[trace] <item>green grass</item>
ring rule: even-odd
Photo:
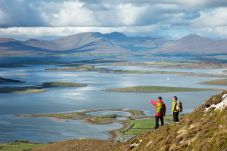
[[[133,87],[120,88],[106,89],[106,91],[115,92],[137,92],[158,93],[177,92],[186,92],[201,91],[209,90],[207,89],[191,88],[181,87],[173,87],[157,86],[135,86]]]
[[[123,132],[123,135],[137,135],[145,132],[150,130],[154,128],[155,124],[154,118],[152,118],[148,117],[150,118],[145,118],[133,120],[130,120],[131,127],[127,130]],[[170,123],[172,120],[172,116],[169,115],[164,117],[165,123]]]
[[[93,124],[109,124],[113,123],[116,119],[116,117],[112,116],[114,117],[108,116],[96,116],[98,117],[93,117],[86,121]]]
[[[30,142],[24,141],[14,141],[16,142],[8,143],[4,143],[0,144],[0,151],[31,151],[31,150],[45,145],[41,144],[31,143]]]

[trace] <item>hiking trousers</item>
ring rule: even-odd
[[[179,122],[179,112],[174,111],[173,114],[173,122]]]
[[[156,130],[159,126],[159,119],[161,122],[161,126],[165,125],[164,124],[164,120],[163,116],[155,116],[155,128]]]

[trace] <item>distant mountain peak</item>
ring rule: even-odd
[[[193,39],[204,38],[199,35],[195,34],[190,34],[188,35],[187,35],[181,38],[182,39]],[[180,39],[179,38],[179,40],[180,40]]]
[[[124,34],[119,32],[111,32],[113,33],[109,33],[105,34],[105,37],[109,39],[122,40],[129,38]]]
[[[0,38],[0,43],[10,42],[15,41],[17,40],[10,38],[9,38]]]

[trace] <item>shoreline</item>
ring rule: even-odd
[[[47,118],[61,120],[81,120],[86,123],[89,124],[107,125],[108,124],[118,123],[122,126],[114,130],[106,131],[110,136],[109,138],[104,140],[110,141],[114,141],[118,137],[124,134],[121,133],[127,131],[132,127],[131,123],[129,123],[133,120],[152,118],[154,117],[150,116],[147,116],[142,110],[130,109],[93,109],[89,110],[84,110],[76,112],[53,113],[49,114],[19,114],[15,115],[16,117],[29,118]],[[92,115],[88,113],[97,112],[104,112],[106,111],[111,113],[104,115]],[[123,112],[132,114],[129,116],[119,115],[117,116],[115,112]],[[119,118],[125,118],[123,119],[117,119]]]

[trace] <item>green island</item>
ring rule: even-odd
[[[23,87],[0,87],[0,93],[19,93],[23,94],[21,93],[25,94],[38,93],[45,92],[47,91],[40,88],[41,87],[31,86],[25,86]]]
[[[226,64],[219,63],[207,62],[189,62],[171,61],[161,61],[157,62],[115,62],[110,65],[117,66],[147,66],[151,67],[168,68],[174,68],[193,69],[210,68],[226,68],[227,66]]]
[[[227,79],[220,79],[216,80],[214,80],[206,81],[199,84],[213,85],[227,85]]]
[[[94,71],[95,70],[95,66],[91,65],[77,65],[73,66],[68,66],[64,67],[50,68],[44,69],[47,71]]]
[[[43,88],[58,87],[84,87],[88,85],[86,84],[77,83],[71,82],[46,82],[41,85]]]
[[[136,92],[140,93],[138,92],[149,93],[160,93],[177,92],[185,92],[202,91],[210,90],[208,89],[192,88],[180,87],[174,87],[158,86],[133,86],[133,87],[117,88],[106,89],[105,91],[112,92]]]
[[[20,87],[18,86],[14,86],[0,87],[0,93],[14,93],[27,94],[38,93],[44,92],[48,91],[44,88],[62,87],[85,87],[88,85],[86,84],[77,83],[71,82],[46,82],[38,86],[24,86]]]

